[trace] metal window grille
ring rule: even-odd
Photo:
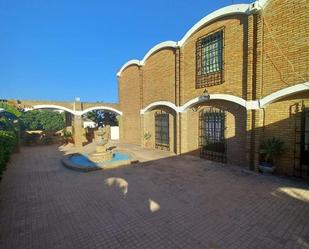
[[[302,177],[309,178],[309,108],[305,108],[301,113],[300,119],[301,119],[300,125],[300,129],[297,129],[297,125],[296,127],[296,131],[295,135],[296,135],[295,147],[294,170],[294,174],[297,176]]]
[[[170,149],[169,138],[169,114],[165,112],[161,111],[155,113],[155,147],[159,149],[165,150],[169,150]]]
[[[224,110],[212,107],[204,110],[200,112],[200,155],[201,157],[209,160],[222,162],[226,164],[226,149],[225,128],[226,130],[225,124],[225,120],[226,114]]]
[[[199,38],[196,43],[196,88],[199,88],[221,84],[224,82],[224,60],[223,62],[224,54],[223,56],[224,48],[223,29],[220,30],[206,36]]]

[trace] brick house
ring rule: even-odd
[[[285,152],[277,162],[279,174],[307,174],[309,161],[309,132],[309,13],[307,0],[261,0],[250,4],[231,5],[213,12],[202,19],[189,30],[179,42],[167,41],[154,46],[141,60],[132,60],[123,65],[118,73],[119,107],[123,113],[120,123],[120,141],[165,150],[169,150],[178,154],[191,154],[218,161],[240,165],[252,169],[258,164],[260,142],[273,136],[277,137],[285,142]],[[146,144],[144,133],[151,134]]]

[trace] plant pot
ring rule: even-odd
[[[147,140],[148,141],[145,141],[144,147],[146,148],[150,148],[151,146],[151,142]]]
[[[273,174],[276,168],[276,167],[271,164],[266,162],[263,162],[259,164],[258,167],[261,172],[262,170],[262,173],[271,174]]]

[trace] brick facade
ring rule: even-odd
[[[295,142],[297,138],[297,114],[309,104],[309,86],[298,93],[288,92],[281,96],[270,98],[271,94],[291,86],[303,83],[308,85],[309,77],[309,47],[308,43],[309,25],[308,1],[304,0],[294,1],[267,0],[260,9],[254,9],[260,4],[248,5],[248,10],[242,13],[238,10],[233,13],[225,14],[202,24],[184,40],[179,41],[175,46],[162,47],[154,51],[139,65],[131,64],[121,70],[119,74],[119,90],[120,108],[123,113],[122,119],[121,138],[122,142],[146,145],[143,136],[145,132],[150,132],[152,137],[146,146],[155,147],[155,134],[154,113],[159,110],[164,110],[170,112],[170,150],[178,154],[183,153],[199,155],[199,144],[200,134],[199,113],[205,108],[211,106],[225,110],[226,114],[225,126],[226,154],[227,162],[254,169],[259,161],[259,148],[261,141],[270,137],[276,136],[285,142],[286,153],[276,162],[278,166],[278,172],[284,174],[293,174],[293,168],[298,156]],[[199,38],[222,28],[224,36],[223,69],[224,81],[220,84],[196,89],[196,69],[197,61],[196,43]],[[210,100],[198,101],[192,101],[202,96],[205,91],[210,95]],[[150,109],[145,108],[153,103]],[[238,7],[243,8],[244,4]],[[267,100],[267,104],[263,104]]]

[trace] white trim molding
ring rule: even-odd
[[[120,115],[124,114],[120,111],[114,108],[106,106],[99,106],[88,108],[82,111],[75,111],[65,107],[56,105],[48,104],[44,105],[36,105],[31,108],[26,108],[25,111],[28,111],[40,109],[56,109],[66,111],[74,115],[79,116],[83,115],[88,112],[90,111],[97,110],[105,110],[112,111]]]
[[[156,45],[149,50],[146,54],[141,62],[141,65],[144,65],[147,59],[153,54],[162,49],[169,48],[177,48],[178,46],[177,42],[173,41],[164,41],[166,42],[162,42]]]
[[[247,101],[239,97],[233,95],[225,94],[210,94],[208,99],[202,96],[194,98],[190,100],[180,107],[180,112],[184,112],[189,108],[199,103],[202,103],[209,100],[223,100],[235,103],[241,105],[239,106],[244,106],[242,107],[247,108]]]
[[[262,108],[271,103],[278,100],[290,95],[293,94],[309,90],[309,82],[304,82],[306,83],[303,83],[288,87],[280,90],[268,95],[260,100],[259,103],[260,103],[260,107]]]
[[[34,105],[33,108],[30,109],[29,107],[28,110],[25,111],[27,111],[41,109],[56,109],[66,111],[74,115],[75,115],[75,112],[72,110],[68,108],[61,106],[49,104],[45,104],[47,105]]]
[[[105,110],[112,111],[120,115],[124,114],[120,111],[114,108],[105,106],[97,106],[95,107],[88,108],[82,111],[74,111],[79,114],[77,115],[83,115],[88,112],[96,110]]]
[[[144,66],[145,62],[151,55],[160,50],[166,48],[173,48],[182,47],[189,38],[190,37],[201,28],[209,23],[226,16],[238,14],[242,14],[247,15],[254,11],[259,10],[264,4],[268,0],[263,0],[262,4],[257,1],[250,4],[240,4],[230,5],[219,9],[209,14],[203,18],[198,22],[190,29],[186,33],[181,40],[177,42],[173,41],[168,41],[162,42],[156,45],[149,50],[146,54],[142,60],[131,60],[124,64],[118,72],[117,75],[120,78],[121,74],[128,66],[133,65]]]
[[[166,41],[158,44],[151,48],[146,54],[142,60],[136,60],[136,59],[128,61],[128,62],[123,65],[119,71],[118,71],[117,75],[119,78],[121,74],[128,66],[132,65],[143,66],[148,58],[153,54],[162,49],[169,48],[174,48],[178,47],[178,46],[177,42],[173,41]]]
[[[121,77],[120,76],[122,72],[123,71],[128,67],[132,65],[134,65],[141,66],[141,62],[140,61],[136,59],[133,59],[129,61],[124,64],[118,72],[117,75],[117,77]]]
[[[166,106],[174,110],[176,113],[180,112],[178,107],[173,103],[169,101],[156,101],[158,102],[154,102],[150,104],[144,108],[140,110],[140,114],[142,115],[149,111],[153,110],[155,107],[160,106]]]
[[[157,106],[167,106],[174,110],[178,113],[187,111],[190,108],[197,104],[206,102],[212,100],[222,100],[227,101],[238,104],[243,107],[247,110],[255,110],[263,108],[268,105],[278,100],[290,95],[305,91],[309,91],[309,82],[303,83],[288,87],[275,92],[259,100],[251,100],[247,101],[244,99],[234,95],[226,94],[210,94],[209,97],[203,96],[199,96],[192,99],[188,101],[182,106],[177,106],[171,102],[167,101],[163,101],[153,102],[143,109],[140,110],[140,114],[143,114],[148,111],[153,109]]]
[[[232,5],[221,8],[209,14],[203,18],[192,27],[184,36],[178,43],[180,47],[184,45],[187,40],[196,32],[201,28],[211,22],[215,21],[215,20],[229,15],[240,14],[248,14],[249,12],[250,4],[234,4],[236,5]]]

